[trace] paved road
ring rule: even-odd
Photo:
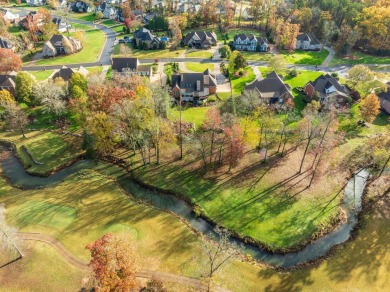
[[[23,240],[32,241],[38,241],[43,242],[50,245],[58,251],[65,261],[74,266],[82,270],[86,271],[90,271],[88,265],[70,253],[66,248],[60,241],[49,235],[45,234],[37,233],[24,232],[22,233],[18,233],[19,238]],[[163,281],[173,282],[199,288],[205,285],[199,279],[158,271],[142,270],[137,273],[137,278],[142,278],[151,279],[154,277],[160,278]],[[216,291],[225,292],[229,292],[229,290],[222,288],[218,287]]]

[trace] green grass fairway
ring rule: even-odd
[[[79,63],[81,59],[84,63],[92,62],[96,62],[104,45],[106,39],[104,33],[99,30],[94,30],[90,31],[86,31],[85,34],[84,48],[79,52],[74,54],[39,60],[36,64],[39,65],[53,65],[72,64]]]
[[[212,70],[210,71],[214,72],[214,64],[206,64],[190,62],[186,62],[185,65],[188,70],[196,72],[203,72],[207,69]]]
[[[373,56],[359,52],[352,52],[348,57],[336,55],[332,60],[330,63],[330,66],[339,65],[345,65],[343,64],[350,65],[369,64],[373,64],[386,65],[390,64],[390,57]]]
[[[210,59],[213,55],[212,53],[208,51],[198,50],[196,51],[192,51],[185,54],[186,58],[199,58]]]
[[[24,163],[26,165],[31,164],[32,166],[28,169],[30,172],[44,174],[49,172],[53,169],[65,164],[74,159],[83,152],[80,147],[75,147],[72,142],[73,138],[63,135],[60,136],[51,132],[44,132],[34,131],[26,134],[27,138],[23,139],[21,133],[17,132],[8,132],[0,134],[0,138],[6,139],[15,143],[17,147],[18,154]],[[34,164],[25,152],[20,148],[22,145],[26,146],[28,150],[36,161],[43,163],[43,165]]]
[[[246,76],[238,77],[231,77],[231,81],[233,89],[233,93],[236,94],[241,94],[245,87],[247,83],[250,83],[254,81],[255,79],[255,75],[252,68],[250,67],[246,67],[245,70],[247,73],[247,75]]]

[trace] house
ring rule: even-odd
[[[62,54],[71,54],[80,51],[82,48],[81,42],[73,38],[65,36],[65,35],[58,34],[53,36],[50,40],[45,43],[42,52],[44,57],[53,57]]]
[[[191,32],[187,34],[183,41],[184,45],[187,46],[200,49],[208,49],[212,46],[218,45],[217,44],[217,37],[215,33],[213,32],[198,31],[194,32]]]
[[[291,87],[283,82],[283,78],[274,71],[267,75],[265,79],[258,79],[251,83],[245,86],[245,91],[254,91],[259,94],[259,98],[265,101],[269,104],[284,104],[293,105],[293,96],[291,91]]]
[[[98,12],[102,12],[103,14],[103,18],[110,19],[116,19],[117,17],[117,8],[116,8],[110,4],[106,3],[108,2],[103,2],[101,5],[96,8],[97,13]]]
[[[148,13],[144,15],[143,21],[146,25],[147,24],[152,20],[153,20],[158,16],[160,16],[160,14],[155,12],[151,13]]]
[[[148,77],[150,79],[153,75],[151,66],[146,66],[142,65],[141,66],[138,58],[112,58],[112,70],[113,74],[136,74],[136,75]]]
[[[161,40],[159,39],[151,33],[148,29],[144,28],[139,29],[133,33],[134,39],[134,41],[137,47],[141,47],[145,49],[149,49],[153,48],[155,49],[159,48],[159,46],[161,42]]]
[[[16,85],[15,80],[16,74],[12,74],[0,74],[0,90],[8,90],[15,98],[16,92]]]
[[[19,14],[12,13],[10,10],[4,9],[0,9],[0,13],[2,13],[4,18],[4,20],[8,21],[12,24],[17,23],[20,17]]]
[[[322,46],[317,37],[312,33],[301,33],[297,36],[296,43],[296,49],[315,51],[318,50],[322,50]]]
[[[65,21],[64,21],[59,17],[53,17],[52,22],[57,26],[57,30],[60,32],[64,32],[67,31],[68,27],[70,30],[71,26],[72,25],[67,25],[69,24]]]
[[[15,52],[16,48],[9,40],[5,38],[0,36],[0,48],[5,48],[10,50],[14,52]]]
[[[71,11],[79,13],[92,12],[95,10],[94,7],[87,3],[82,1],[76,1],[78,2],[71,3],[69,7]]]
[[[233,44],[235,49],[243,51],[250,51],[267,52],[269,48],[268,44],[267,43],[267,39],[263,37],[256,37],[252,34],[239,34],[234,37],[234,40]]]
[[[77,72],[83,75],[83,76],[87,76],[89,74],[88,70],[81,66],[80,67],[77,71],[74,69],[63,66],[63,67],[52,75],[51,76],[51,77],[54,81],[56,78],[60,78],[64,80],[65,82],[69,82],[69,81],[73,75],[73,74]]]
[[[324,75],[320,75],[315,81],[311,81],[307,83],[304,87],[304,93],[312,99],[317,95],[322,106],[328,106],[332,104],[337,108],[344,106],[346,102],[346,99],[350,91],[343,85],[341,85],[337,79],[328,74]]]
[[[388,82],[387,85],[387,92],[383,92],[378,94],[379,99],[382,110],[388,114],[390,114],[390,82]]]
[[[46,5],[46,0],[27,0],[27,4],[29,4],[31,6],[41,6]]]
[[[206,99],[209,94],[215,94],[217,89],[217,85],[216,76],[208,69],[202,73],[184,73],[176,74],[172,75],[171,88],[171,95],[176,99],[180,98],[184,101],[190,101],[197,102]]]
[[[57,6],[52,7],[55,9],[59,9],[62,8],[67,7],[67,0],[58,0],[58,2],[56,2],[53,4]]]

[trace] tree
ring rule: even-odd
[[[224,12],[225,10],[224,19],[225,23],[228,28],[231,24],[232,24],[234,16],[234,10],[232,6],[232,2],[230,0],[226,0],[225,2],[224,0]]]
[[[60,7],[59,1],[57,0],[48,0],[47,3],[51,9],[56,9],[59,5]]]
[[[205,131],[209,133],[209,142],[210,148],[209,159],[210,159],[209,163],[211,164],[212,160],[218,133],[221,131],[221,114],[219,109],[215,107],[213,107],[207,111],[205,117],[205,119],[202,125],[202,127]]]
[[[5,107],[4,105],[5,111],[3,116],[7,127],[14,130],[18,129],[21,130],[23,138],[25,138],[24,128],[28,125],[29,121],[27,116],[25,113],[18,105],[14,104],[7,104]]]
[[[203,276],[206,280],[208,284],[208,291],[210,291],[211,282],[214,275],[225,265],[234,257],[240,255],[240,247],[230,241],[231,234],[229,231],[216,227],[214,231],[217,235],[217,242],[210,240],[206,239],[202,240],[202,245],[204,252],[206,256],[205,268],[206,270]]]
[[[134,20],[135,18],[135,16],[130,7],[130,3],[127,1],[123,3],[122,3],[119,5],[121,9],[121,14],[123,18],[128,19]]]
[[[226,155],[229,167],[229,171],[233,168],[237,166],[238,166],[239,162],[244,155],[244,142],[241,129],[239,125],[235,123],[232,127],[228,127],[224,129],[224,132],[227,138],[227,144],[226,149],[227,147]]]
[[[135,245],[131,240],[129,236],[125,234],[115,235],[109,233],[98,239],[93,243],[87,245],[86,249],[90,250],[92,258],[89,265],[92,269],[98,283],[96,289],[99,291],[128,291],[137,287],[136,278],[136,274],[139,270],[138,265],[138,257]]]
[[[363,99],[361,101],[359,107],[362,116],[365,121],[372,123],[380,112],[380,102],[378,96],[373,93],[368,95]]]
[[[79,31],[81,30],[77,31],[74,34],[74,38],[80,41],[80,42],[83,46],[85,43],[85,32],[83,31]]]
[[[20,57],[9,49],[1,48],[0,49],[0,73],[4,73],[14,71],[18,71],[21,69],[22,65],[22,61]]]
[[[281,21],[280,21],[276,27],[276,35],[275,40],[277,44],[280,48],[283,48],[289,51],[291,51],[295,50],[296,46],[296,39],[299,33],[300,28],[299,24],[293,24],[288,21],[287,22]]]
[[[372,48],[378,50],[390,50],[390,5],[389,0],[379,0],[375,1],[374,5],[364,8],[362,12],[359,16],[360,20],[358,24],[361,31],[361,34],[367,42],[363,42],[365,48]]]
[[[225,45],[219,48],[219,52],[222,58],[229,58],[230,54],[231,54],[231,50],[229,46],[227,45]]]
[[[171,30],[172,34],[172,42],[176,45],[178,45],[182,39],[182,33],[180,27],[180,16],[175,16],[171,18],[169,22],[169,29]]]
[[[305,32],[311,31],[311,23],[313,16],[312,11],[309,7],[305,7],[299,10],[298,19],[300,26],[300,27],[303,32]]]
[[[168,292],[168,289],[165,288],[162,281],[160,279],[153,276],[151,279],[151,280],[148,281],[147,286],[141,289],[141,292]]]
[[[338,38],[335,47],[335,49],[338,54],[345,55],[349,53],[351,49],[352,49],[359,38],[360,36],[359,31],[355,29],[348,25],[342,25],[338,34]]]
[[[52,22],[52,16],[50,12],[50,11],[45,8],[42,7],[38,9],[38,14],[39,14],[41,19],[42,19],[44,23],[48,23]]]
[[[23,102],[27,104],[31,104],[32,100],[33,88],[35,84],[35,80],[33,78],[29,73],[25,72],[19,72],[16,76],[15,80],[16,88],[16,93],[19,102]]]
[[[114,150],[114,148],[118,141],[118,137],[114,130],[114,124],[112,120],[106,113],[102,112],[95,112],[88,117],[87,118],[87,128],[88,132],[93,138],[94,143],[93,148],[95,152],[98,156],[103,157],[111,154]]]
[[[11,93],[7,90],[3,89],[4,90],[0,90],[0,107],[3,107],[8,105],[9,104],[14,104],[16,103],[14,98]]]
[[[275,55],[270,58],[268,63],[268,67],[272,68],[271,69],[279,74],[284,73],[287,68],[287,66],[284,57],[281,55]]]
[[[365,96],[370,93],[374,90],[378,89],[379,90],[385,90],[387,89],[386,85],[379,80],[375,79],[375,74],[367,67],[363,65],[357,65],[349,69],[347,78],[351,86],[361,94],[359,95]]]
[[[69,81],[69,91],[72,98],[76,98],[80,96],[80,95],[82,91],[83,94],[87,89],[87,81],[85,77],[81,73],[77,72],[75,73],[74,73]]]
[[[57,33],[57,25],[52,22],[48,22],[43,25],[41,29],[42,35],[44,41],[48,41],[53,35]]]
[[[7,224],[6,217],[5,218],[6,212],[6,210],[4,204],[0,204],[0,252],[2,253],[4,252],[17,250],[22,257],[23,255],[18,246],[19,241],[17,231],[18,233],[18,229],[12,226]]]
[[[237,70],[243,69],[247,66],[247,62],[244,56],[241,52],[235,50],[235,51],[232,52],[229,58],[229,71],[233,73],[239,71]]]
[[[99,12],[96,12],[95,16],[95,20],[101,20],[104,16],[102,12],[101,11],[97,11]]]

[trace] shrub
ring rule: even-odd
[[[337,78],[338,77],[338,73],[336,72],[335,72],[331,73],[331,75],[332,77]]]
[[[217,99],[215,95],[210,95],[207,99],[208,102],[212,103],[217,101]]]
[[[289,75],[292,77],[296,77],[301,73],[295,69],[294,69],[290,71]]]

